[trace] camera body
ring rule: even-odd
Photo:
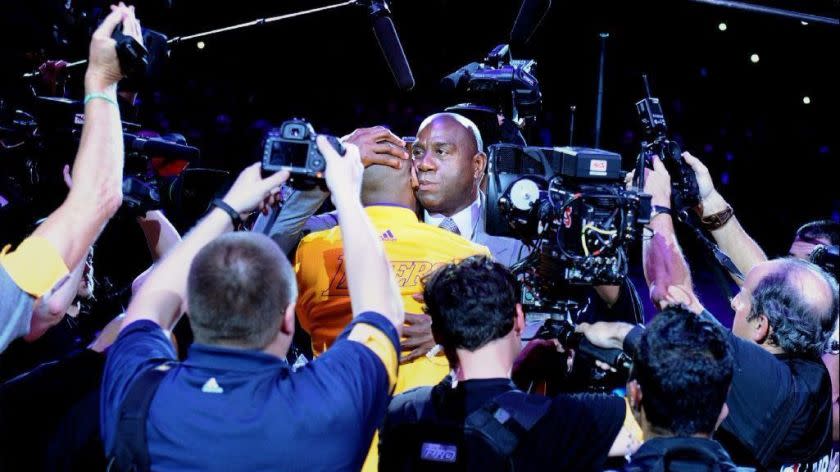
[[[502,44],[495,47],[482,62],[472,62],[442,79],[442,88],[454,91],[478,105],[484,106],[496,114],[500,114],[518,123],[534,120],[542,104],[542,95],[539,83],[535,75],[536,62],[530,59],[522,60],[513,60],[508,45]]]
[[[536,249],[515,270],[525,283],[525,293],[536,303],[551,304],[553,288],[559,282],[577,285],[617,284],[623,280],[628,270],[627,247],[640,236],[642,225],[649,221],[651,204],[649,195],[625,189],[620,155],[608,151],[579,147],[525,147],[507,144],[489,146],[487,229],[488,234],[518,238]]]
[[[648,96],[636,103],[636,108],[646,140],[642,142],[642,151],[639,159],[644,159],[647,166],[652,167],[651,160],[655,154],[660,157],[671,178],[672,188],[672,198],[676,207],[680,209],[697,207],[700,203],[699,187],[693,169],[684,161],[679,144],[669,139],[667,125],[660,102],[658,98]]]
[[[326,160],[319,150],[315,141],[316,134],[311,124],[304,120],[298,119],[293,119],[283,122],[280,128],[269,130],[266,135],[263,148],[262,167],[264,172],[276,172],[282,170],[287,170],[294,176],[312,179],[321,179],[326,168]]]

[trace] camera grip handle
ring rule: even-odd
[[[148,57],[149,53],[145,47],[132,37],[124,34],[122,30],[122,25],[118,25],[112,34],[112,38],[116,41],[116,50],[122,72],[125,77],[134,80],[141,79],[145,73],[149,64]]]
[[[627,357],[621,349],[609,349],[597,347],[584,337],[580,341],[577,350],[582,353],[597,360],[601,361],[615,367],[621,367],[623,363],[623,358]]]
[[[346,148],[340,140],[340,139],[334,136],[330,135],[325,135],[326,138],[339,155],[343,157],[346,153]]]

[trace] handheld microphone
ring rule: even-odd
[[[384,0],[374,0],[370,2],[368,12],[372,19],[374,34],[397,84],[400,89],[408,91],[414,87],[415,81],[391,17],[389,8]]]

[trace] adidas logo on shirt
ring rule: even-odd
[[[382,241],[396,241],[397,239],[390,229],[386,231],[380,236]]]
[[[215,377],[211,377],[202,387],[202,392],[207,393],[224,393],[224,389],[219,386]]]

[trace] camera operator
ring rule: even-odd
[[[403,309],[391,267],[359,200],[362,166],[357,147],[348,144],[345,157],[340,157],[323,136],[318,138],[318,146],[326,161],[326,181],[338,212],[344,247],[344,260],[354,319],[330,350],[295,373],[283,359],[293,337],[296,288],[291,265],[273,241],[255,233],[228,233],[247,211],[263,203],[276,204],[280,186],[290,175],[283,171],[261,180],[259,163],[244,169],[223,200],[214,200],[215,208],[156,266],[129,306],[120,334],[108,354],[102,389],[103,435],[106,451],[121,469],[133,466],[157,470],[262,469],[281,467],[291,469],[348,470],[360,467],[395,383]],[[187,305],[196,341],[181,365],[163,330],[170,329]]]
[[[795,463],[819,467],[828,466],[831,443],[831,390],[829,376],[819,357],[838,319],[838,283],[818,267],[797,259],[778,259],[758,264],[749,271],[739,294],[732,301],[735,319],[728,341],[733,350],[735,370],[727,402],[730,414],[723,423],[718,437],[736,463],[753,465],[763,470],[781,470]],[[661,304],[683,303],[704,319],[715,320],[700,304],[693,292],[689,270],[677,243],[670,214],[660,211],[651,220],[654,236],[643,245],[645,272],[653,302]],[[621,348],[625,341],[631,345],[642,329],[621,323],[598,323],[579,327],[591,342],[602,347]],[[654,171],[650,172],[644,189],[653,196],[653,205],[666,206],[670,203],[670,178],[661,161],[655,158]]]
[[[632,432],[638,430],[628,406],[621,398],[603,395],[562,395],[552,398],[526,394],[516,389],[509,378],[512,365],[521,348],[520,336],[524,326],[524,317],[519,300],[519,286],[511,273],[501,264],[483,256],[473,256],[455,264],[447,264],[428,277],[423,285],[426,311],[431,317],[435,340],[442,346],[454,370],[453,381],[448,379],[434,387],[422,387],[395,397],[390,406],[380,436],[380,470],[599,470],[608,455],[622,456],[633,451],[637,445]]]
[[[96,334],[114,315],[121,307],[98,303],[94,297],[95,285],[93,260],[94,250],[92,245],[86,257],[71,271],[68,280],[50,296],[46,303],[39,303],[33,310],[29,334],[13,342],[0,356],[0,382],[25,372],[42,363],[59,359],[69,352],[81,348],[92,341]],[[177,230],[161,211],[153,210],[135,218],[144,234],[153,263],[181,240]],[[73,183],[68,165],[63,170],[65,184],[69,191]],[[137,278],[134,284],[141,282],[147,270]]]
[[[116,308],[93,299],[94,285],[91,247],[88,257],[71,273],[70,280],[57,290],[54,295],[33,314],[31,332],[23,339],[16,340],[0,356],[0,369],[4,378],[16,377],[0,385],[0,470],[103,470],[106,465],[99,429],[99,394],[105,362],[105,349],[114,341],[123,316],[114,317]],[[178,232],[161,211],[153,210],[136,219],[144,233],[153,262],[158,260],[181,240]],[[134,280],[132,291],[138,290],[148,270]],[[65,167],[65,181],[69,190],[72,186],[69,169]],[[63,392],[60,399],[48,398],[56,391]],[[42,337],[35,339],[37,333],[44,333]]]
[[[702,200],[703,224],[710,230],[718,245],[728,254],[741,272],[746,274],[756,265],[767,260],[766,255],[757,244],[746,232],[734,216],[732,208],[714,187],[709,170],[699,159],[686,152],[683,156],[685,160],[693,169],[697,179]],[[840,245],[840,223],[828,220],[808,222],[797,229],[788,253],[789,256],[807,260],[818,245]],[[840,439],[840,370],[837,351],[829,345],[822,357],[831,377],[832,393],[832,438],[835,444],[834,454],[839,454],[836,445]],[[740,284],[740,279],[734,279]],[[835,326],[835,339],[837,331]]]
[[[91,245],[121,204],[122,192],[123,143],[120,115],[116,100],[116,85],[122,76],[111,32],[121,23],[124,33],[142,42],[139,24],[135,18],[133,8],[122,4],[112,7],[112,11],[96,31],[91,39],[89,63],[85,78],[85,122],[73,170],[77,183],[62,204],[25,240],[12,252],[5,252],[0,261],[0,351],[4,350],[10,341],[28,333],[33,304],[45,302],[51,290],[67,280],[68,268],[75,268],[86,256]]]

